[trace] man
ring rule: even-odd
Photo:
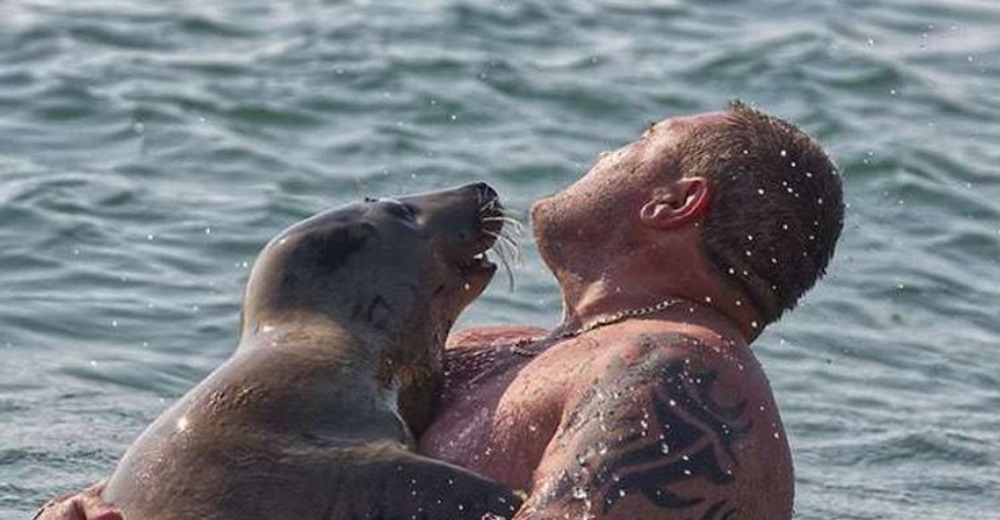
[[[533,228],[541,255],[559,282],[564,303],[564,320],[554,332],[517,328],[482,328],[453,336],[448,349],[448,379],[437,417],[420,439],[422,453],[464,466],[527,493],[516,519],[790,519],[794,485],[789,447],[767,378],[748,346],[766,326],[792,307],[825,271],[843,223],[841,182],[830,159],[812,139],[791,125],[736,102],[725,112],[670,119],[649,127],[638,141],[601,156],[590,172],[566,190],[537,202],[532,209]],[[68,519],[84,511],[115,517],[93,490],[59,502],[40,517]]]

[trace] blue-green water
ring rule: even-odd
[[[582,174],[598,152],[633,139],[650,120],[719,108],[739,96],[804,126],[829,147],[845,173],[848,219],[830,274],[797,310],[769,330],[754,346],[771,378],[792,441],[797,473],[797,519],[937,519],[1000,518],[1000,177],[1000,4],[989,0],[533,0],[508,2],[460,0],[309,1],[221,0],[4,0],[0,13],[0,519],[26,518],[46,497],[86,485],[106,474],[129,443],[156,414],[226,357],[234,345],[241,288],[257,250],[279,229],[313,212],[367,195],[399,194],[487,179],[521,215],[533,199],[563,187]],[[464,316],[464,324],[555,323],[560,309],[555,288],[529,241],[514,292],[498,282]]]

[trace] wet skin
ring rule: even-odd
[[[466,470],[416,454],[414,433],[425,428],[443,378],[443,342],[458,314],[484,289],[497,267],[480,256],[500,232],[500,208],[494,191],[482,183],[401,199],[374,200],[321,213],[286,230],[265,247],[254,265],[244,298],[240,342],[232,356],[154,421],[128,450],[106,483],[40,512],[42,518],[119,517],[97,498],[113,503],[126,518],[148,520],[265,520],[439,519],[459,515],[513,514],[521,501],[507,489]]]
[[[696,255],[697,226],[690,226],[706,200],[696,183],[677,182],[662,189],[663,204],[649,206],[652,224],[673,230],[665,243],[673,264],[664,269],[662,257],[624,265],[615,249],[596,255],[594,235],[624,237],[626,247],[649,239],[650,231],[622,216],[622,209],[644,203],[642,192],[622,191],[621,184],[652,183],[657,171],[667,166],[675,141],[689,128],[719,120],[718,114],[668,120],[651,127],[638,141],[601,157],[589,173],[571,187],[534,205],[533,225],[542,256],[559,281],[565,302],[564,327],[570,329],[593,317],[625,308],[642,307],[671,294],[685,302],[666,311],[609,325],[564,341],[539,341],[526,346],[538,355],[530,357],[516,354],[511,347],[521,339],[544,339],[546,331],[524,328],[480,328],[451,336],[445,355],[445,385],[428,429],[419,437],[419,452],[469,469],[527,495],[515,519],[790,519],[794,482],[789,448],[768,381],[747,343],[758,334],[755,316],[739,303],[742,295],[727,293]],[[617,276],[614,286],[602,285],[605,276]],[[45,519],[75,518],[53,514]],[[669,207],[680,199],[676,213]]]
[[[720,335],[704,324],[684,324],[660,319],[637,319],[547,346],[544,352],[533,359],[511,352],[510,346],[519,338],[544,336],[543,331],[527,329],[479,329],[454,336],[448,352],[448,388],[438,416],[420,441],[422,453],[468,468],[528,494],[527,504],[516,518],[790,518],[792,481],[790,453],[773,397],[761,367],[743,341],[734,336]]]

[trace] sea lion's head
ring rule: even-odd
[[[381,378],[400,389],[400,407],[415,431],[420,429],[430,406],[428,399],[441,381],[444,339],[461,311],[483,291],[497,269],[484,255],[502,232],[504,217],[496,192],[483,182],[453,189],[406,197],[371,199],[318,214],[283,231],[264,248],[253,268],[244,298],[242,339],[291,323],[320,323],[320,327],[303,327],[305,333],[323,328],[325,322],[362,343],[375,346],[382,361]]]

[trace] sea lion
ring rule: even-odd
[[[458,314],[485,288],[497,268],[484,256],[502,230],[503,216],[495,191],[481,183],[450,190],[396,199],[371,199],[314,216],[283,231],[262,250],[251,272],[243,302],[240,340],[236,353],[162,415],[130,447],[108,481],[102,497],[122,509],[126,520],[251,520],[456,519],[507,518],[520,504],[517,497],[500,485],[461,468],[415,454],[414,436],[428,424],[434,399],[442,382],[443,343]]]

